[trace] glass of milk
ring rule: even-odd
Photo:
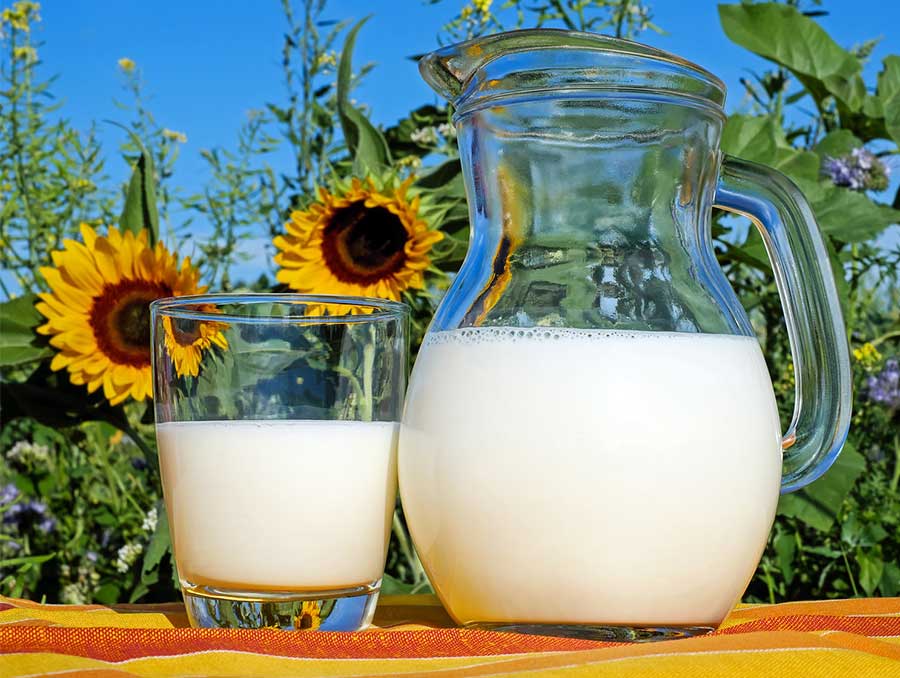
[[[204,627],[357,630],[369,624],[379,593],[396,494],[396,446],[408,364],[408,308],[402,304],[375,299],[287,294],[185,296],[158,300],[151,305],[153,324],[154,405],[163,490],[179,579],[192,625]]]

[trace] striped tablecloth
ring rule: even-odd
[[[6,678],[49,674],[71,676],[415,676],[659,676],[763,676],[771,678],[782,676],[900,676],[900,598],[843,600],[740,607],[731,613],[717,632],[704,637],[644,644],[615,644],[454,628],[436,599],[430,596],[385,597],[379,606],[374,628],[360,633],[216,630],[189,628],[181,604],[115,607],[46,605],[0,597],[0,676]]]

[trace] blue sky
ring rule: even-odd
[[[86,129],[92,120],[122,119],[127,116],[113,107],[113,99],[128,100],[116,62],[121,57],[133,58],[142,72],[153,113],[160,124],[188,135],[174,181],[190,193],[203,185],[207,169],[198,152],[204,148],[235,145],[236,133],[249,110],[283,100],[280,54],[284,24],[279,0],[44,0],[38,38],[45,43],[40,50],[43,76],[59,75],[52,91],[65,102],[63,113],[79,128]],[[359,18],[374,14],[359,36],[356,53],[357,62],[372,61],[378,65],[354,96],[369,105],[375,122],[391,123],[413,107],[437,99],[421,80],[409,56],[434,49],[440,26],[452,17],[460,3],[450,0],[431,5],[422,0],[330,0],[325,15],[332,18]],[[655,22],[668,32],[665,36],[646,31],[639,39],[697,62],[723,78],[729,88],[728,111],[741,105],[742,89],[738,81],[750,67],[762,68],[764,62],[729,42],[720,27],[713,0],[649,0]],[[846,48],[872,37],[883,36],[868,73],[876,73],[882,56],[900,52],[900,2],[892,0],[825,0],[823,8],[831,13],[819,21]],[[100,133],[106,144],[109,174],[118,180],[128,171],[115,151],[122,132],[103,124]],[[272,164],[289,163],[286,153],[274,156]]]

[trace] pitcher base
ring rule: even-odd
[[[539,635],[611,642],[633,642],[638,643],[680,639],[703,635],[713,632],[715,627],[701,626],[640,626],[589,624],[546,624],[495,622],[474,622],[464,625],[469,628],[533,635]]]

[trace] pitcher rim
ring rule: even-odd
[[[721,79],[703,67],[680,56],[639,42],[583,31],[547,28],[513,30],[475,38],[439,48],[423,56],[419,62],[420,73],[430,86],[460,108],[459,104],[476,74],[483,68],[503,55],[522,52],[555,50],[592,51],[635,58],[649,62],[674,66],[684,71],[683,75],[710,88],[710,93],[685,93],[673,88],[658,87],[648,84],[632,89],[672,96],[684,96],[702,101],[712,107],[723,110],[727,87]],[[629,90],[624,83],[621,87],[605,84],[582,88],[613,91],[617,89]]]

